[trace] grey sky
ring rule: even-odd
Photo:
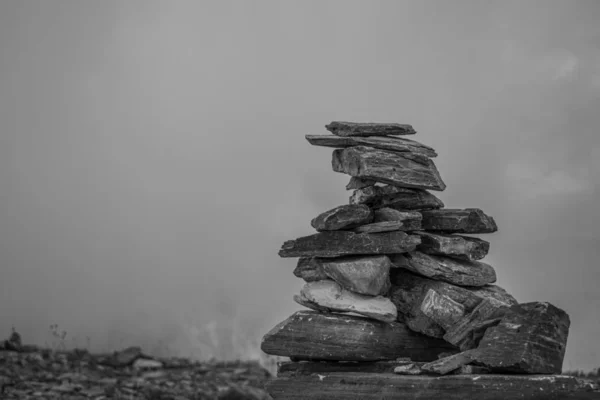
[[[312,233],[309,220],[322,211],[347,202],[347,176],[331,171],[331,150],[309,146],[303,135],[327,133],[323,126],[333,120],[402,122],[412,124],[419,132],[413,138],[437,149],[436,163],[448,187],[440,196],[448,207],[479,207],[496,218],[500,231],[486,237],[493,243],[487,260],[496,268],[500,283],[521,301],[549,301],[569,312],[572,321],[565,368],[600,367],[599,269],[600,223],[598,182],[600,178],[600,4],[596,1],[252,1],[40,1],[0,1],[0,333],[17,326],[27,342],[48,340],[47,326],[56,323],[83,344],[90,335],[92,348],[103,349],[127,344],[166,347],[186,355],[230,357],[255,354],[257,349],[240,338],[256,341],[277,322],[299,308],[291,298],[303,283],[292,275],[295,259],[280,259],[276,254],[284,240]]]

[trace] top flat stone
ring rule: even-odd
[[[346,137],[351,136],[368,136],[409,135],[416,134],[416,130],[411,125],[395,123],[362,123],[339,121],[334,121],[325,126],[327,130],[338,136]]]
[[[420,154],[429,157],[438,157],[434,149],[430,147],[409,139],[387,136],[355,137],[343,137],[332,135],[306,135],[307,140],[311,145],[338,148],[344,148],[362,145],[383,150],[399,152],[410,152]]]

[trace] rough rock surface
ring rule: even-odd
[[[527,400],[590,400],[599,398],[600,390],[597,384],[570,376],[558,376],[540,375],[536,376],[510,375],[474,375],[424,376],[408,376],[385,373],[334,372],[291,377],[279,377],[267,383],[266,388],[274,400],[282,399],[347,400],[435,400],[510,400],[514,399]]]
[[[300,360],[363,361],[393,360],[400,357],[409,357],[416,361],[430,361],[436,359],[438,353],[457,350],[452,346],[442,340],[427,337],[411,331],[402,323],[386,323],[363,317],[334,314],[326,314],[310,311],[299,311],[277,325],[262,338],[261,349],[268,354],[285,356]]]
[[[462,366],[471,363],[474,359],[476,350],[470,350],[452,355],[424,364],[421,369],[425,371],[434,373],[444,375],[456,370]]]
[[[409,251],[413,251],[420,242],[419,236],[415,235],[409,235],[401,231],[388,232],[375,234],[361,233],[356,233],[345,231],[332,231],[330,232],[323,232],[284,242],[279,252],[279,257],[336,257],[350,255],[385,254],[403,253]]]
[[[443,208],[444,204],[440,199],[426,190],[403,188],[391,185],[383,186],[371,186],[355,190],[349,199],[350,204],[364,204],[369,206],[374,209],[386,207],[402,211],[411,210],[429,210]]]
[[[421,365],[425,362],[414,362],[409,359],[405,360],[399,359],[400,360],[367,362],[311,362],[307,361],[295,362],[282,362],[278,364],[277,377],[289,376],[288,377],[335,372],[383,373],[393,373],[395,368],[407,365]]]
[[[318,231],[332,231],[344,229],[350,229],[362,225],[370,223],[373,218],[373,212],[368,206],[362,205],[343,205],[334,208],[323,213],[314,218],[311,222],[311,226]]]
[[[307,257],[303,257],[298,259],[297,265],[293,272],[294,275],[308,282],[324,280],[329,278],[322,268],[322,262],[317,258]]]
[[[381,296],[367,296],[354,293],[342,288],[338,283],[330,280],[314,282],[306,283],[302,289],[300,295],[295,295],[294,300],[299,304],[317,311],[347,313],[349,312],[384,322],[394,322],[397,318],[397,312],[396,308],[389,298]]]
[[[429,255],[418,251],[396,255],[392,257],[393,264],[429,278],[446,282],[461,286],[483,286],[496,282],[496,274],[494,269],[489,265],[482,262],[461,260],[438,256]]]
[[[403,231],[411,231],[415,230],[414,226],[407,226],[401,221],[383,221],[381,222],[371,223],[356,228],[352,231],[359,233],[376,233],[396,231],[400,230]]]
[[[346,186],[346,190],[353,190],[360,189],[375,185],[376,183],[375,181],[369,180],[364,180],[359,178],[353,177],[351,177],[349,182]]]
[[[491,285],[474,288],[461,287],[442,281],[438,281],[423,277],[401,268],[392,268],[389,273],[392,284],[389,294],[392,301],[396,306],[405,323],[413,330],[433,337],[442,338],[446,331],[441,326],[423,313],[420,309],[430,288],[440,295],[445,296],[462,305],[466,313],[470,313],[483,299],[490,298],[496,300],[499,306],[507,305],[511,306],[518,303],[515,299],[503,289],[495,285]]]
[[[395,123],[363,123],[340,121],[332,121],[331,123],[325,126],[325,128],[336,136],[347,137],[380,136],[386,136],[390,135],[394,136],[401,135],[411,135],[417,133],[411,125]]]
[[[490,243],[484,240],[472,237],[457,235],[452,235],[420,231],[415,233],[421,237],[421,244],[416,248],[420,252],[433,255],[445,256],[470,261],[476,261],[484,258],[488,254]]]
[[[455,325],[465,314],[465,309],[463,305],[453,300],[449,297],[438,293],[433,289],[429,289],[424,297],[420,307],[421,312],[446,330]]]
[[[256,362],[220,362],[214,361],[204,362],[194,361],[182,358],[155,358],[141,353],[138,348],[132,348],[106,355],[90,353],[82,349],[58,351],[29,346],[19,352],[15,351],[0,350],[0,399],[5,400],[17,400],[40,399],[54,400],[105,399],[128,399],[135,400],[158,399],[216,399],[267,400],[271,398],[264,390],[264,386],[270,377],[269,373]]]
[[[452,209],[430,210],[422,212],[423,218],[422,222],[423,230],[439,231],[447,233],[464,233],[468,234],[491,233],[496,232],[498,229],[493,217],[486,215],[482,210],[475,208],[469,208],[465,209]]]
[[[446,187],[434,163],[430,158],[415,153],[396,153],[363,146],[358,146],[349,148],[333,150],[332,167],[335,172],[345,173],[349,175],[363,179],[368,179],[400,187],[424,189],[443,191]]]
[[[379,256],[357,256],[343,257],[332,259],[316,259],[315,262],[320,263],[323,271],[328,277],[340,284],[342,288],[361,294],[373,296],[384,295],[389,291],[390,287],[389,271],[392,264],[387,256],[381,255]]]
[[[402,152],[410,152],[423,155],[432,158],[438,156],[433,148],[412,140],[403,138],[374,136],[368,137],[343,137],[328,135],[305,135],[308,142],[313,145],[337,148],[344,148],[356,146],[366,146],[387,151]]]
[[[374,211],[374,216],[373,223],[395,222],[395,223],[399,222],[402,224],[399,230],[408,231],[415,231],[421,229],[421,223],[422,217],[420,213],[415,211],[401,211],[389,208],[382,208]]]
[[[499,324],[487,329],[477,348],[481,352],[476,359],[478,365],[483,365],[497,372],[509,372],[539,374],[560,374],[563,363],[570,323],[570,319],[566,312],[546,302],[532,302],[512,306],[505,314]]]

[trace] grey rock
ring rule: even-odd
[[[403,188],[391,185],[383,186],[371,186],[360,189],[354,191],[349,200],[351,204],[364,204],[369,206],[374,209],[386,207],[402,211],[413,210],[425,210],[438,209],[444,207],[444,203],[435,196],[426,190]]]
[[[465,209],[452,209],[430,210],[422,212],[423,218],[422,222],[423,230],[440,231],[447,233],[464,233],[468,234],[491,233],[498,231],[497,226],[493,218],[485,214],[482,210],[475,208],[469,208]]]
[[[456,370],[462,366],[473,362],[474,358],[474,350],[470,350],[456,354],[443,358],[424,364],[421,368],[425,371],[437,374],[444,375]]]
[[[327,130],[338,136],[344,137],[381,136],[386,136],[390,135],[394,136],[401,135],[411,135],[417,133],[411,125],[395,123],[363,123],[339,121],[334,121],[325,126]]]
[[[388,151],[401,152],[410,152],[423,155],[432,158],[438,156],[434,149],[415,141],[403,138],[375,136],[367,137],[343,137],[331,135],[306,135],[306,138],[311,145],[338,148],[346,148],[360,145]]]
[[[441,295],[432,289],[429,289],[426,294],[420,306],[420,311],[429,318],[446,330],[457,323],[465,314],[465,309],[463,305],[444,295]]]
[[[319,259],[311,257],[303,257],[299,259],[297,265],[293,272],[294,276],[301,278],[307,282],[317,281],[327,279],[329,278],[322,268],[322,264]]]
[[[367,179],[400,187],[443,191],[446,187],[434,163],[430,158],[415,153],[396,153],[363,146],[356,146],[343,149],[333,150],[332,165],[334,171],[346,174],[363,179]]]
[[[419,231],[414,233],[421,237],[421,243],[417,248],[417,250],[426,254],[443,256],[470,261],[474,261],[482,259],[488,254],[490,243],[481,239],[466,236],[442,234],[440,233],[435,234],[430,232]]]
[[[367,205],[342,205],[320,214],[311,221],[311,226],[318,231],[332,231],[346,229],[350,229],[362,225],[370,223],[373,218],[373,212]]]
[[[370,180],[365,180],[358,178],[354,177],[351,177],[349,182],[346,186],[346,190],[353,190],[365,188],[370,186],[374,186],[377,182]]]
[[[391,263],[388,257],[384,255],[377,256],[357,256],[343,257],[331,259],[323,258],[314,261],[321,264],[321,268],[326,275],[338,283],[344,288],[356,293],[373,296],[386,295],[390,288],[389,272]]]
[[[404,222],[398,221],[382,221],[384,222],[379,222],[363,225],[354,229],[353,231],[359,233],[375,233],[397,231],[411,231],[415,228],[410,226],[405,226]]]

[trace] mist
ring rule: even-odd
[[[521,301],[548,301],[570,313],[571,321],[565,369],[599,367],[600,301],[598,260],[600,241],[600,133],[600,3],[593,1],[281,1],[107,0],[100,2],[73,0],[0,2],[0,334],[8,335],[14,325],[27,343],[43,344],[54,339],[47,329],[53,323],[68,332],[66,343],[104,351],[137,344],[147,350],[203,358],[256,357],[261,336],[300,307],[291,299],[304,283],[291,274],[297,260],[277,257],[283,241],[314,233],[309,221],[320,212],[348,202],[347,176],[331,171],[331,149],[309,146],[305,134],[326,134],[324,125],[334,120],[409,123],[419,132],[412,138],[438,150],[436,164],[448,188],[438,195],[449,208],[478,207],[495,218],[500,231],[486,237],[492,245],[486,261],[496,268],[499,283]]]

